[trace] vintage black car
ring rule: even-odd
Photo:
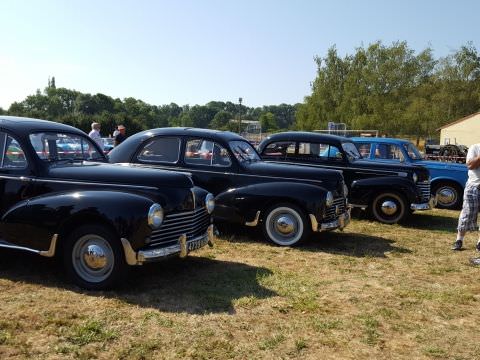
[[[116,163],[136,163],[141,167],[153,167],[159,169],[176,169],[191,174],[195,184],[208,190],[216,196],[216,207],[213,214],[215,221],[253,226],[261,225],[265,236],[277,245],[289,246],[307,238],[311,232],[341,229],[349,222],[349,210],[346,203],[346,187],[340,172],[296,166],[281,165],[263,162],[254,148],[242,136],[229,132],[188,128],[161,128],[137,133],[112,150],[109,155],[110,161]]]
[[[1,194],[0,247],[29,251],[43,256],[52,257],[57,254],[62,257],[67,273],[76,284],[89,289],[101,289],[113,286],[124,276],[129,265],[138,265],[177,254],[183,257],[190,251],[203,246],[212,239],[213,231],[210,214],[214,208],[214,196],[203,189],[194,186],[190,177],[182,173],[125,167],[108,164],[102,150],[81,131],[67,125],[41,120],[0,116],[0,188]]]
[[[310,167],[316,167],[341,170],[350,191],[349,200],[352,207],[357,207],[368,210],[375,219],[383,223],[391,224],[402,221],[412,212],[416,210],[427,210],[434,206],[434,199],[431,199],[429,171],[421,166],[394,164],[387,164],[364,160],[352,141],[345,137],[308,132],[284,132],[271,135],[261,142],[258,149],[263,160],[304,165]]]

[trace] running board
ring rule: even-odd
[[[5,248],[24,251],[32,252],[45,257],[52,257],[55,255],[57,239],[58,238],[58,234],[54,234],[51,239],[50,245],[48,250],[38,250],[26,247],[15,245],[8,242],[4,240],[0,240],[0,248]]]

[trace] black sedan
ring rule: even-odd
[[[368,210],[375,219],[381,222],[390,224],[402,221],[413,211],[431,209],[434,204],[430,191],[430,179],[428,170],[420,166],[381,163],[362,159],[354,143],[349,139],[344,137],[308,132],[285,132],[271,135],[261,142],[258,149],[263,160],[300,165],[317,168],[341,170],[350,191],[349,199],[352,206]]]
[[[47,257],[60,256],[64,263],[66,272],[78,286],[90,289],[102,289],[111,287],[122,280],[129,265],[139,265],[177,254],[183,257],[189,252],[203,246],[212,239],[213,229],[210,219],[214,206],[213,195],[202,189],[194,186],[190,178],[180,173],[125,167],[108,164],[102,150],[83,132],[67,125],[41,120],[0,116],[0,243],[0,247],[31,252]],[[78,144],[75,148],[64,144]]]
[[[173,169],[190,174],[195,184],[204,188],[216,195],[216,207],[213,215],[216,221],[253,226],[261,225],[265,236],[274,243],[285,246],[293,245],[307,238],[311,232],[341,229],[349,222],[349,213],[346,202],[346,187],[340,172],[296,166],[274,164],[261,161],[257,152],[245,139],[233,133],[220,131],[186,128],[162,128],[145,131],[131,136],[120,145],[112,150],[109,155],[110,163],[136,163],[140,167],[149,167],[159,169]]]

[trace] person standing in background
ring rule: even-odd
[[[457,238],[451,250],[460,250],[462,249],[464,237],[467,231],[478,231],[479,230],[477,221],[480,208],[480,143],[471,146],[468,151],[466,159],[466,163],[468,168],[468,179],[464,190],[463,205],[462,210],[459,216]],[[479,236],[476,246],[477,251],[480,251],[480,238]]]
[[[92,129],[88,135],[92,139],[97,143],[102,150],[103,151],[104,146],[102,137],[101,136],[100,131],[100,127],[101,127],[99,123],[93,122],[91,125],[91,129]]]
[[[114,146],[118,146],[121,143],[126,139],[126,134],[125,136],[126,130],[126,129],[124,125],[118,125],[118,127],[117,128],[119,133],[114,137]]]

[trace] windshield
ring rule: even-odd
[[[79,135],[64,133],[39,132],[41,133],[32,133],[29,137],[32,145],[39,158],[46,161],[52,161],[65,160],[69,161],[82,160],[96,160],[105,161],[106,159],[89,138]]]
[[[422,155],[416,147],[411,143],[404,143],[404,147],[410,158],[410,159],[415,160],[419,160],[423,159],[423,157]]]
[[[350,161],[354,161],[362,158],[361,154],[359,153],[357,148],[353,142],[343,142],[342,145],[342,147],[345,152],[346,153],[349,160]]]
[[[248,142],[242,141],[231,141],[229,144],[230,148],[235,156],[238,160],[240,162],[244,162],[257,161],[261,159],[255,150]]]

